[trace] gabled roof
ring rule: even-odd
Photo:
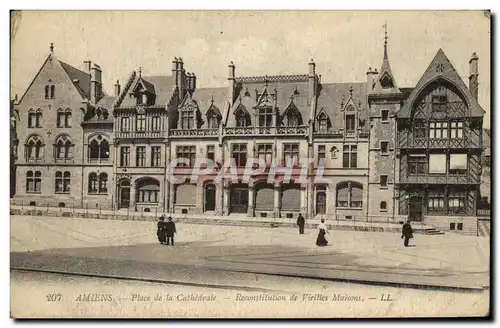
[[[136,91],[145,91],[152,94],[155,94],[155,89],[154,85],[149,82],[141,77],[139,77],[136,82],[134,88],[131,90]],[[137,90],[139,86],[140,85],[141,85],[143,90]]]
[[[59,60],[59,62],[78,91],[83,98],[90,99],[90,74],[87,73],[68,64]]]
[[[381,68],[378,77],[375,82],[375,85],[373,89],[372,94],[397,94],[401,93],[398,87],[393,73],[389,61],[387,51],[387,38],[384,45],[384,56]],[[384,79],[391,87],[383,87]]]
[[[165,106],[172,96],[174,92],[173,89],[175,88],[174,84],[174,80],[172,76],[140,76],[134,71],[131,75],[124,89],[119,97],[116,102],[117,107],[136,106],[136,100],[128,96],[130,93],[141,79],[144,84],[144,88],[149,88],[149,90],[153,90],[152,94],[155,94],[155,106]]]
[[[415,87],[411,92],[408,98],[397,115],[400,118],[410,118],[411,114],[411,109],[414,102],[427,85],[437,80],[442,79],[452,84],[461,92],[465,99],[469,108],[471,117],[483,117],[485,112],[484,111],[465,84],[442,49],[439,49],[437,53]]]

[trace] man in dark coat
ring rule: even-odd
[[[305,219],[304,218],[301,214],[300,212],[299,215],[297,219],[297,224],[299,228],[299,234],[304,234]]]
[[[163,214],[159,219],[157,226],[157,236],[160,243],[162,244],[167,241],[166,240],[165,231],[166,233],[166,224],[164,221],[165,217]]]
[[[410,239],[413,238],[413,230],[411,226],[409,219],[405,224],[403,224],[402,230],[402,234],[401,238],[403,239],[404,237],[404,246],[406,247],[410,246],[408,244]]]
[[[166,225],[166,231],[167,243],[165,244],[169,245],[170,240],[172,244],[173,247],[174,245],[174,233],[176,233],[176,229],[175,224],[172,220],[172,217],[169,217],[168,220],[165,225]]]

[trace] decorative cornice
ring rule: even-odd
[[[249,83],[282,82],[307,82],[308,80],[308,75],[279,75],[275,76],[259,76],[243,77],[239,77],[235,78],[236,82],[245,83]]]

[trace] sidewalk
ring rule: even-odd
[[[256,275],[286,276],[400,286],[479,289],[489,286],[489,245],[487,240],[474,237],[449,234],[441,237],[421,235],[412,240],[416,247],[403,248],[399,235],[388,233],[331,231],[327,238],[330,242],[329,247],[319,248],[314,245],[317,230],[306,230],[306,234],[298,235],[296,229],[284,228],[234,227],[212,226],[177,223],[178,234],[175,248],[161,245],[156,240],[153,222],[130,222],[64,218],[12,217],[12,238],[11,268],[139,279],[192,284],[264,288],[262,281],[256,281]],[[267,287],[272,288],[272,282]]]

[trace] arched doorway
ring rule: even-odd
[[[315,212],[317,215],[321,215],[326,214],[326,186],[317,186],[316,189],[316,207]]]
[[[216,203],[216,188],[214,184],[212,183],[206,183],[204,187],[204,211],[207,212],[211,211],[215,211]]]
[[[230,213],[247,213],[248,209],[248,184],[233,184],[230,188]]]
[[[129,180],[123,180],[119,183],[118,190],[118,204],[119,208],[128,208],[130,205],[130,191],[131,185]]]

